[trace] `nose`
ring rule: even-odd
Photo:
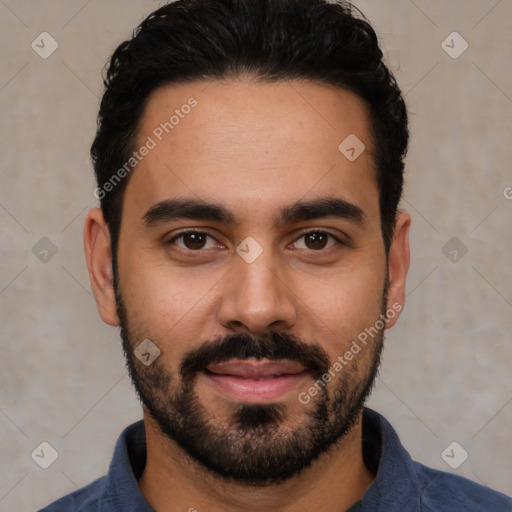
[[[248,263],[238,256],[235,259],[233,268],[222,290],[221,304],[218,312],[219,322],[227,329],[237,332],[247,332],[258,336],[275,329],[286,330],[293,327],[297,318],[296,298],[293,293],[291,283],[286,281],[285,271],[272,261],[271,251],[264,251],[254,262]]]

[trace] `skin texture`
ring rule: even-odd
[[[409,265],[409,214],[400,210],[387,261],[382,236],[369,116],[365,103],[351,92],[322,84],[298,81],[263,84],[245,76],[228,80],[165,86],[152,93],[139,127],[138,146],[192,96],[198,104],[133,170],[125,192],[118,252],[119,285],[134,346],[149,337],[162,351],[157,363],[179,381],[179,366],[186,352],[211,339],[245,332],[257,338],[273,330],[282,331],[322,348],[332,364],[366,328],[374,326],[382,311],[383,287],[388,276],[387,309],[404,304],[406,277]],[[162,434],[152,416],[144,409],[148,454],[146,469],[138,485],[153,509],[164,512],[193,509],[215,511],[344,511],[360,499],[374,478],[361,460],[361,414],[350,432],[302,472],[276,485],[250,486],[223,479],[189,458],[177,444]],[[92,289],[103,321],[112,326],[119,325],[112,269],[109,231],[99,208],[88,213],[83,236]],[[180,219],[146,228],[141,220],[148,209],[164,199],[189,196],[219,203],[233,212],[237,223],[230,225],[214,221]],[[275,227],[273,217],[283,208],[299,200],[309,200],[321,197],[336,197],[357,205],[364,212],[363,223],[329,216]],[[194,383],[197,399],[215,425],[228,427],[236,402],[201,374]],[[296,397],[315,383],[307,374],[278,401],[286,410],[283,427],[294,430],[305,424],[315,401],[303,405]],[[341,372],[353,389],[366,378],[376,351],[365,346]],[[337,148],[349,134],[356,134],[367,149],[352,163]],[[210,235],[204,246],[185,245],[183,237],[170,244],[169,240],[189,227]],[[264,252],[249,264],[235,250],[248,236],[255,239]],[[329,239],[324,248],[303,236],[306,231],[329,232],[340,240]],[[338,377],[326,384],[326,392],[332,397]],[[386,322],[386,329],[394,326],[399,314]],[[172,382],[170,391],[176,391],[179,382]]]

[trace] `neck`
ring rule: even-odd
[[[190,459],[177,445],[162,434],[152,418],[144,410],[144,417],[147,446],[147,460],[145,469],[139,483],[142,494],[156,512],[201,511],[216,512],[254,512],[264,510],[271,512],[297,512],[305,510],[327,510],[343,512],[359,501],[374,479],[364,464],[362,453],[362,412],[357,422],[348,434],[307,469],[283,483],[258,487],[235,483],[219,477]]]

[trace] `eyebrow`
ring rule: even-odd
[[[234,213],[221,204],[210,202],[196,198],[175,198],[164,200],[151,207],[142,218],[143,227],[150,228],[170,221],[184,219],[212,221],[230,225],[237,224]],[[287,224],[329,217],[334,217],[352,221],[360,225],[364,223],[366,216],[360,207],[343,199],[335,197],[322,197],[306,201],[298,201],[284,208],[274,217],[273,222],[274,227],[280,227]]]

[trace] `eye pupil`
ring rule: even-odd
[[[309,243],[307,243],[308,247],[312,249],[320,249],[325,247],[327,240],[327,235],[323,233],[314,233],[306,235],[306,240],[308,241],[312,241],[312,246],[311,248]]]
[[[185,233],[183,236],[183,241],[186,246],[191,249],[201,249],[204,245],[206,238],[204,234],[200,233]]]

